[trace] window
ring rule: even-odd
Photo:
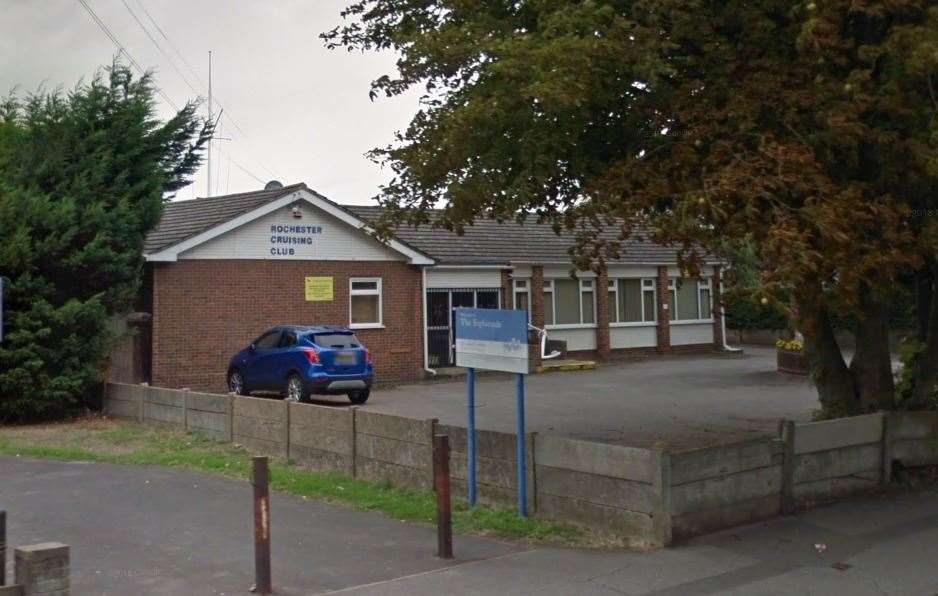
[[[669,305],[671,320],[709,320],[712,315],[711,292],[711,283],[710,279],[683,278],[669,280]]]
[[[281,337],[279,344],[280,347],[289,347],[295,345],[297,342],[297,333],[293,330],[284,330]]]
[[[591,324],[595,323],[595,295],[594,280],[590,279],[575,280],[567,278],[548,280],[544,281],[544,316],[546,325],[566,325]]]
[[[350,324],[354,327],[382,327],[382,311],[381,278],[351,278],[350,283]]]
[[[593,280],[580,280],[580,298],[581,322],[587,324],[595,323],[595,304],[593,288],[594,284]]]
[[[528,319],[530,323],[530,315],[528,285],[528,280],[514,280],[513,285],[513,305],[514,309],[528,311]]]
[[[654,279],[623,278],[609,281],[609,295],[610,323],[652,322],[656,321],[656,300]]]
[[[355,335],[350,333],[319,333],[314,335],[312,340],[316,345],[331,348],[354,348],[359,347],[359,343]]]
[[[255,341],[255,347],[258,349],[268,349],[276,347],[279,343],[281,332],[278,328],[267,332]]]

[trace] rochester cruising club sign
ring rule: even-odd
[[[323,226],[315,224],[270,224],[269,229],[269,255],[274,256],[294,256],[298,247],[313,246],[315,238],[323,232]]]

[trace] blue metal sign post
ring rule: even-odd
[[[476,463],[475,418],[475,369],[471,367],[467,369],[467,494],[468,504],[473,507],[476,503]]]
[[[457,308],[456,313],[456,364],[467,368],[467,491],[469,506],[475,505],[476,498],[475,389],[475,368],[516,373],[517,432],[516,449],[518,480],[518,508],[520,515],[527,516],[527,505],[524,399],[524,377],[529,371],[527,336],[527,315],[524,311],[468,308]]]

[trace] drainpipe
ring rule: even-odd
[[[721,270],[720,281],[720,289],[721,303],[720,307],[721,313],[721,322],[723,341],[722,349],[729,352],[738,353],[743,351],[742,348],[729,346],[727,342],[726,323],[725,310],[722,304],[722,298],[724,295],[724,286],[722,280],[722,272]]]
[[[423,370],[433,376],[437,376],[437,371],[433,369],[429,368],[428,330],[427,296],[426,265],[420,268],[422,273],[421,296],[422,303],[421,307],[423,315],[422,317],[423,323],[423,363],[424,365]]]

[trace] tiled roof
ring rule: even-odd
[[[188,238],[279,198],[306,186],[302,183],[275,189],[249,192],[167,203],[164,207],[164,212],[156,229],[147,236],[144,246],[144,253],[152,253],[180,242]]]
[[[399,228],[396,232],[397,239],[443,264],[503,265],[511,262],[552,263],[569,262],[568,248],[574,243],[571,235],[556,235],[550,224],[528,221],[523,224],[513,222],[501,223],[478,218],[473,225],[466,227],[462,236],[441,228],[427,226]],[[294,191],[307,188],[303,183],[282,188],[168,203],[158,227],[146,239],[145,252],[151,253],[168,247]],[[618,264],[667,264],[676,262],[678,248],[659,245],[644,238],[645,234],[636,232],[623,246]],[[343,205],[339,206],[364,222],[375,221],[381,214],[381,208],[376,206]],[[608,230],[602,235],[608,240],[617,240],[617,230]]]
[[[441,228],[433,228],[428,225],[417,228],[408,227],[396,229],[396,237],[432,257],[440,264],[506,264],[510,262],[553,263],[563,263],[571,261],[568,250],[575,242],[571,234],[557,235],[550,224],[529,220],[522,224],[515,222],[499,223],[493,220],[477,218],[472,226],[465,227],[462,236]],[[648,233],[638,231],[620,245],[620,258],[612,262],[623,264],[671,264],[677,261],[677,247],[667,247],[647,240]],[[381,216],[382,208],[374,206],[345,205],[344,208],[365,221],[372,221]],[[618,229],[607,229],[599,235],[607,241],[618,241]]]

